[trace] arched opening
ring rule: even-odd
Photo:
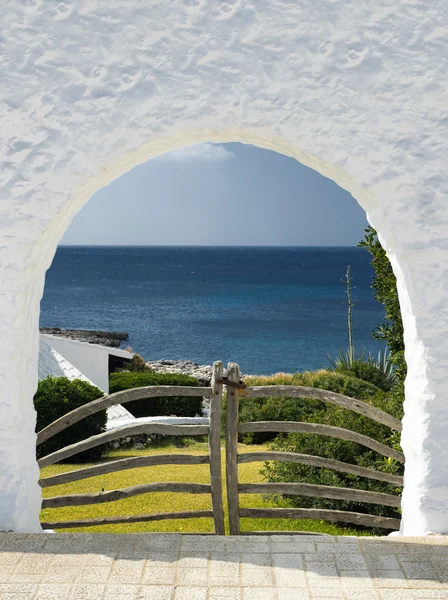
[[[155,140],[111,167],[103,169],[98,176],[90,180],[71,197],[65,205],[64,211],[53,220],[44,237],[36,246],[34,252],[40,266],[40,292],[43,293],[44,274],[51,264],[57,245],[62,238],[71,221],[94,194],[136,167],[146,163],[152,158],[166,155],[172,152],[183,151],[196,144],[217,144],[237,142],[266,150],[271,150],[281,155],[293,158],[300,164],[320,174],[351,194],[365,212],[369,221],[378,232],[379,237],[396,271],[399,285],[402,277],[394,253],[394,238],[380,212],[375,209],[377,202],[374,197],[341,169],[326,163],[294,146],[272,136],[255,135],[249,132],[237,132],[239,133],[193,135],[180,138]]]
[[[406,3],[396,3],[379,12],[372,3],[332,2],[317,11],[313,2],[218,3],[185,1],[170,9],[134,1],[99,6],[57,5],[41,0],[27,3],[11,3],[5,14],[7,37],[1,133],[3,153],[1,192],[2,259],[0,331],[5,342],[1,350],[2,414],[3,504],[0,508],[0,524],[5,530],[36,531],[40,501],[34,457],[34,414],[30,406],[37,380],[38,314],[46,270],[71,219],[93,193],[137,164],[170,150],[200,142],[238,141],[276,150],[320,171],[352,194],[365,209],[390,258],[396,273],[404,322],[408,370],[403,445],[408,462],[403,504],[404,533],[448,532],[448,455],[444,452],[447,417],[445,376],[448,359],[446,304],[447,236],[446,201],[447,175],[444,152],[446,122],[441,54],[446,13],[419,1],[410,10]]]
[[[278,366],[277,365],[273,365],[270,371],[267,372],[270,372],[279,370]],[[336,276],[340,279],[342,278],[344,273],[342,272],[341,272]],[[359,234],[360,238],[362,234],[362,228],[360,228]],[[371,325],[371,327],[369,325],[369,329],[370,328],[374,326],[376,324],[372,322]],[[305,369],[308,367],[304,366],[306,367],[301,367]],[[58,325],[61,323],[57,323]],[[49,324],[51,323],[46,323]],[[54,322],[53,324],[55,324]],[[337,345],[339,345],[338,343]],[[233,358],[232,356],[231,358]],[[378,315],[379,317],[379,314]],[[268,368],[269,370],[269,367]]]
[[[407,255],[400,250],[401,245],[388,227],[389,205],[382,203],[347,174],[344,170],[301,150],[300,146],[263,132],[242,131],[217,134],[208,131],[192,135],[155,139],[138,150],[122,157],[114,152],[96,176],[87,180],[77,174],[71,187],[72,193],[63,204],[63,208],[53,213],[48,226],[38,238],[24,259],[26,276],[22,283],[14,309],[22,318],[14,323],[20,326],[21,353],[25,360],[14,365],[14,384],[13,388],[20,399],[23,423],[17,437],[27,440],[21,447],[20,469],[10,481],[10,496],[15,507],[14,517],[5,507],[5,524],[19,531],[36,530],[40,503],[40,491],[37,485],[37,469],[31,458],[34,454],[34,414],[30,407],[30,401],[34,393],[37,379],[38,331],[38,309],[43,290],[45,273],[51,262],[58,243],[73,217],[95,192],[130,169],[155,156],[196,143],[222,143],[230,141],[251,144],[293,157],[334,181],[353,196],[366,211],[369,221],[378,231],[383,246],[387,252],[396,276],[403,316],[407,349],[408,375],[405,427],[402,443],[407,459],[407,484],[403,496],[403,514],[419,514],[418,519],[408,519],[408,530],[404,521],[404,531],[418,533],[438,529],[438,511],[433,508],[440,500],[424,500],[428,494],[415,493],[411,490],[421,490],[421,481],[425,480],[427,459],[415,446],[416,435],[430,444],[421,410],[421,393],[427,389],[428,377],[421,334],[416,322],[411,293],[414,279]],[[420,254],[411,260],[413,270],[421,271]],[[429,508],[427,512],[422,507],[425,501]],[[14,452],[14,466],[18,462]],[[30,432],[23,438],[24,430]],[[26,377],[23,368],[26,364]]]

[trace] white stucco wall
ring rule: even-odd
[[[34,455],[34,415],[31,402],[37,379],[38,319],[45,272],[51,262],[58,241],[74,215],[95,191],[136,165],[160,153],[200,141],[237,141],[255,144],[292,156],[348,189],[366,211],[371,224],[378,229],[397,276],[406,334],[406,356],[409,368],[403,442],[407,462],[403,503],[403,534],[448,531],[448,477],[446,377],[448,362],[448,231],[446,148],[447,12],[445,0],[364,0],[274,0],[255,2],[248,0],[172,0],[122,0],[73,2],[46,0],[5,0],[0,25],[0,227],[1,243],[0,301],[0,339],[8,341],[0,349],[0,484],[3,494],[0,504],[0,529],[37,530],[40,495]]]

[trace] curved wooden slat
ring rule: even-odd
[[[355,489],[321,485],[300,483],[254,483],[252,484],[239,484],[238,489],[239,493],[254,494],[272,494],[293,495],[322,498],[337,500],[344,500],[389,506],[399,508],[401,505],[401,498],[398,496],[376,492]]]
[[[327,537],[331,534],[322,533],[318,532],[305,531],[291,530],[265,530],[263,531],[242,531],[240,535],[249,536],[263,536],[270,535],[268,536],[277,535],[286,535],[291,536],[289,535],[306,536],[314,536]]]
[[[238,433],[262,432],[308,433],[333,437],[358,443],[383,455],[394,459],[404,463],[404,454],[369,437],[349,430],[333,426],[313,423],[308,423],[284,421],[259,421],[255,422],[241,423],[238,427]]]
[[[208,455],[192,455],[170,454],[162,454],[164,455],[145,456],[129,458],[111,461],[106,463],[67,472],[41,479],[39,483],[42,488],[63,484],[114,472],[142,467],[172,464],[177,465],[183,464],[187,465],[200,464],[209,464],[210,460]]]
[[[209,429],[208,425],[178,425],[151,423],[136,425],[129,425],[121,427],[93,436],[52,453],[38,460],[38,464],[41,468],[55,463],[94,447],[128,436],[153,433],[169,436],[187,436],[204,435],[208,434]]]
[[[264,452],[257,452],[238,454],[238,462],[243,463],[267,461],[290,462],[330,469],[393,484],[399,486],[403,486],[403,477],[367,468],[317,456],[288,452],[279,452],[268,451]]]
[[[385,412],[362,401],[340,394],[317,388],[305,386],[287,386],[276,385],[272,386],[260,386],[248,387],[239,394],[245,397],[297,397],[313,399],[336,405],[367,417],[379,423],[398,431],[402,431],[402,424],[400,420]]]
[[[153,398],[169,396],[187,396],[194,397],[211,395],[211,387],[175,386],[147,386],[145,387],[135,388],[121,391],[93,401],[77,408],[59,418],[41,430],[37,435],[37,446],[63,430],[85,418],[110,407],[119,404],[124,404],[131,401],[148,398]]]
[[[211,492],[211,486],[207,484],[176,482],[165,482],[163,483],[157,483],[143,484],[122,489],[93,493],[80,494],[57,496],[43,499],[42,504],[42,508],[52,508],[68,506],[76,506],[96,504],[120,500],[147,493],[167,492],[180,493],[205,494]]]
[[[392,530],[400,530],[400,520],[394,518],[363,514],[346,511],[315,509],[310,508],[306,509],[298,508],[293,509],[287,508],[260,509],[246,508],[242,508],[240,511],[240,518],[273,518],[277,519],[281,518],[296,519],[313,519],[324,520],[332,522],[343,522],[370,527],[377,527]],[[283,534],[290,534],[286,530]]]
[[[40,523],[43,529],[63,529],[83,527],[89,527],[127,523],[125,524],[133,523],[157,521],[171,519],[209,518],[213,517],[213,511],[202,510],[204,511],[193,511],[147,514],[123,516],[102,517],[96,518],[66,521],[44,522]]]

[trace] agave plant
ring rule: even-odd
[[[359,378],[374,384],[385,391],[390,391],[393,386],[397,381],[397,377],[394,365],[391,359],[390,352],[386,349],[379,351],[377,357],[375,357],[364,349],[356,352],[353,340],[353,333],[352,312],[354,304],[351,291],[352,287],[351,283],[350,266],[348,266],[345,279],[348,304],[348,322],[349,346],[346,350],[339,348],[336,356],[334,357],[327,355],[331,365],[335,371],[344,372],[349,372]]]
[[[385,379],[391,387],[395,384],[397,380],[395,367],[391,359],[390,351],[385,349],[379,351],[377,357],[375,358],[369,353],[368,359],[369,363],[377,368],[383,375]]]
[[[367,362],[368,358],[365,348],[359,351],[357,351],[353,356],[349,348],[345,349],[339,348],[336,356],[334,357],[327,355],[331,365],[335,370],[340,371],[346,370],[351,370],[354,363],[359,362]]]
[[[335,371],[344,372],[350,372],[360,378],[375,384],[385,391],[389,391],[396,382],[396,375],[395,368],[390,358],[390,353],[386,350],[380,350],[376,357],[364,349],[357,352],[353,355],[349,349],[339,349],[335,357],[328,356],[331,365]]]

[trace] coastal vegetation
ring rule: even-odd
[[[335,426],[359,433],[399,450],[395,437],[389,428],[352,411],[319,401],[302,398],[246,398],[242,396],[240,400],[240,421],[298,421]],[[248,443],[268,443],[269,450],[312,455],[399,475],[403,473],[403,467],[398,461],[380,456],[375,452],[357,443],[313,434],[278,434],[244,434],[241,441]],[[368,382],[345,374],[325,371],[291,375],[279,374],[272,377],[250,377],[245,382],[251,386],[276,385],[299,385],[321,388],[359,399],[398,418],[402,416],[401,405],[392,402],[384,391]],[[400,495],[401,490],[395,485],[328,469],[288,462],[272,461],[264,464],[261,474],[271,483],[294,482],[334,486]],[[398,509],[377,505],[367,505],[357,502],[295,496],[289,499],[291,506],[305,508],[316,508],[362,512],[390,517],[399,517]]]
[[[77,408],[105,395],[100,389],[87,382],[78,379],[71,381],[64,377],[48,377],[39,382],[37,391],[34,397],[34,405],[37,415],[36,431],[39,431],[60,417]],[[37,446],[37,459],[56,451],[66,446],[80,441],[90,436],[99,434],[105,431],[107,417],[105,410],[92,415],[64,430],[48,440]],[[81,453],[76,457],[79,462],[98,460],[104,452],[104,446],[99,446]]]
[[[323,389],[361,400],[366,400],[375,405],[386,405],[382,391],[370,383],[346,374],[338,373],[326,370],[291,374],[281,373],[272,376],[250,377],[246,378],[246,385],[251,386],[280,385],[287,386],[305,386]],[[326,409],[332,410],[325,403],[304,398],[280,398],[276,397],[256,398],[241,396],[240,401],[240,422],[259,421],[296,421],[317,422],[321,414],[328,414]],[[242,440],[248,443],[259,443],[273,438],[276,434],[264,433],[245,434]]]
[[[395,276],[390,262],[379,241],[377,233],[371,226],[365,230],[365,237],[358,245],[365,248],[372,256],[371,263],[374,269],[374,275],[372,283],[373,295],[384,306],[384,321],[378,325],[372,334],[374,338],[385,342],[390,352],[390,359],[395,366],[398,379],[403,383],[406,373],[406,366],[404,356],[404,347],[403,326]]]
[[[390,391],[397,381],[395,369],[390,359],[390,353],[386,350],[380,350],[376,358],[363,349],[355,353],[353,360],[349,355],[347,350],[339,349],[338,354],[334,357],[330,358],[330,363],[334,371],[343,374],[355,377],[372,384],[384,391]]]
[[[405,397],[404,390],[404,385],[407,369],[404,353],[404,344],[403,327],[395,275],[394,275],[391,264],[379,241],[377,233],[371,226],[365,230],[365,236],[358,246],[363,247],[373,256],[371,263],[374,269],[374,275],[372,283],[373,295],[384,306],[384,321],[377,326],[372,337],[385,342],[390,353],[389,360],[394,370],[395,376],[395,382],[389,393],[390,400],[397,405],[402,405]]]
[[[202,414],[202,397],[191,397],[177,396],[171,397],[150,398],[126,403],[127,410],[135,417],[164,416],[193,417]],[[137,372],[135,371],[121,371],[110,375],[109,393],[113,393],[133,388],[137,388],[147,386],[188,386],[199,387],[198,380],[193,377],[185,375],[172,373],[156,373],[148,371]]]
[[[376,358],[363,348],[356,352],[355,348],[353,330],[353,311],[354,303],[352,295],[352,280],[350,272],[350,267],[348,265],[345,278],[348,310],[347,312],[349,345],[346,350],[339,348],[338,352],[335,357],[328,356],[331,365],[335,371],[356,377],[363,380],[371,383],[385,391],[390,391],[397,381],[396,369],[391,359],[391,355],[388,349],[380,350]],[[375,330],[372,335],[376,337],[377,331]],[[374,282],[377,277],[375,274]]]

